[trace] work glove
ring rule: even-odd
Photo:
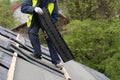
[[[43,10],[39,7],[35,7],[34,11],[40,15],[44,14],[43,13]]]

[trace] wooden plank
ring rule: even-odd
[[[14,52],[13,56],[10,67],[8,71],[8,75],[7,80],[13,80],[14,76],[15,64],[16,64],[17,54],[18,53]],[[20,34],[18,34],[16,38],[16,40],[20,41],[19,40]],[[18,47],[19,47],[19,44],[17,43],[14,44]]]
[[[20,34],[18,34],[16,38],[16,40],[20,41],[19,36],[20,38]],[[16,42],[16,46],[19,47],[19,44],[17,43]]]
[[[66,80],[72,80],[70,76],[64,67],[62,66],[63,67],[59,69],[64,73],[64,75]]]
[[[14,76],[15,66],[16,64],[17,54],[18,53],[14,52],[13,56],[10,67],[8,71],[8,75],[7,80],[13,80]]]

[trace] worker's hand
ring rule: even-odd
[[[35,7],[35,9],[34,9],[36,13],[39,13],[37,14],[41,15],[43,14],[43,10],[39,7]]]

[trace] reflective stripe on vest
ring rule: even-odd
[[[48,6],[48,10],[50,14],[51,15],[54,9],[54,3],[49,3]]]
[[[54,3],[49,3],[48,6],[48,10],[50,14],[51,15],[54,9]],[[30,27],[31,25],[32,19],[34,17],[30,14],[28,14],[29,21],[27,23],[27,27]],[[39,0],[32,0],[32,6],[35,7],[38,1]]]
[[[28,14],[29,21],[27,22],[27,26],[30,27],[32,19],[33,16],[30,14]],[[32,6],[35,7],[38,1],[39,0],[32,0]]]

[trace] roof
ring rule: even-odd
[[[65,80],[65,77],[62,71],[57,68],[51,63],[51,59],[50,57],[48,48],[41,45],[42,46],[43,58],[42,60],[35,59],[29,55],[32,54],[33,49],[29,40],[29,39],[26,38],[20,35],[19,34],[7,29],[0,26],[0,80],[8,80],[9,74],[11,75],[13,72],[13,80]],[[72,80],[111,80],[108,78],[103,74],[97,71],[79,63],[73,60],[72,60],[65,63],[63,63],[64,67],[65,68],[67,72],[70,76]],[[10,72],[12,62],[15,66],[11,68],[15,69]],[[13,62],[13,59],[15,59],[16,62]],[[14,53],[17,53],[17,55],[14,55]],[[19,47],[16,46],[19,45]]]

